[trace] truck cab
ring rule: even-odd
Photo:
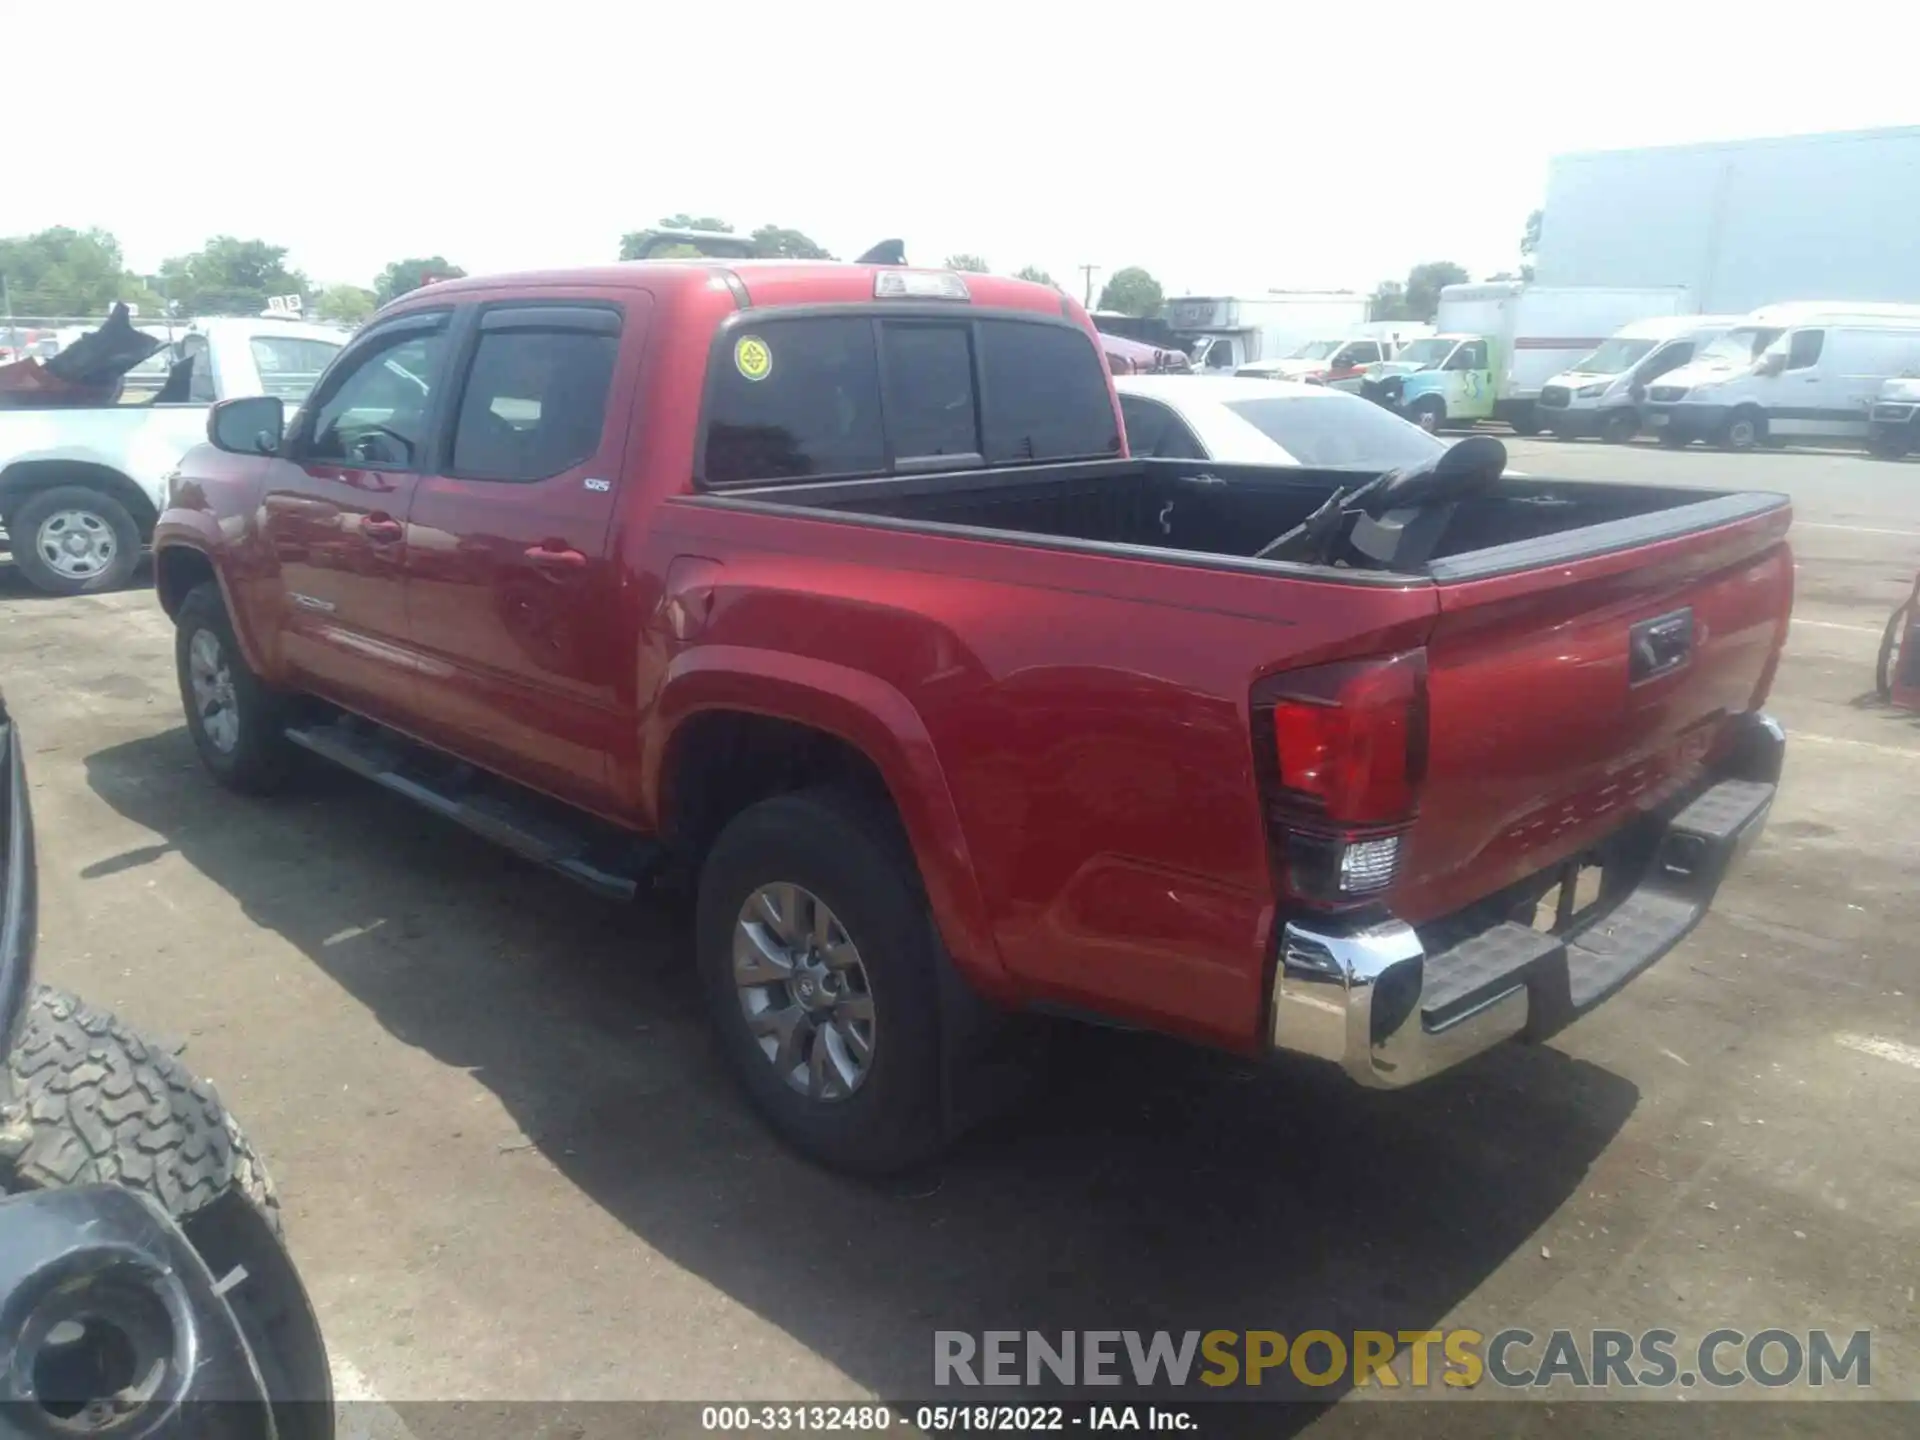
[[[1920,306],[1792,302],[1757,309],[1699,353],[1694,361],[1661,377],[1648,391],[1647,418],[1663,443],[1678,449],[1697,439],[1733,451],[1805,440],[1869,443],[1872,414],[1884,382],[1920,367]]]
[[[1487,336],[1467,334],[1438,334],[1417,339],[1400,349],[1392,360],[1373,366],[1359,386],[1360,393],[1432,432],[1451,424],[1469,423],[1495,415],[1493,343]]]
[[[1358,392],[1369,368],[1393,358],[1394,348],[1392,341],[1365,336],[1311,340],[1303,343],[1280,359],[1258,361],[1242,366],[1234,372],[1238,377],[1289,380],[1323,385],[1351,392]]]
[[[1660,378],[1692,362],[1696,355],[1740,322],[1741,316],[1707,316],[1660,317],[1627,325],[1574,365],[1552,377],[1542,388],[1538,400],[1539,416],[1558,439],[1569,440],[1593,434],[1613,444],[1631,440],[1639,431],[1647,388]]]

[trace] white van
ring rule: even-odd
[[[1613,444],[1633,439],[1641,427],[1641,404],[1649,384],[1694,360],[1696,353],[1743,320],[1737,315],[1660,316],[1626,325],[1586,357],[1542,385],[1536,410],[1544,426],[1563,441],[1593,435]]]
[[[1920,306],[1859,304],[1854,302],[1797,302],[1761,308],[1702,349],[1693,363],[1673,371],[1648,388],[1643,418],[1664,444],[1679,447],[1698,439],[1732,449],[1804,439],[1865,443],[1870,409],[1883,381],[1920,363]]]

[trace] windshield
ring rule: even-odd
[[[1784,333],[1783,328],[1744,326],[1730,330],[1710,343],[1699,355],[1696,363],[1720,367],[1744,367],[1753,364],[1770,344]]]
[[[1652,340],[1615,338],[1605,342],[1597,349],[1572,367],[1575,372],[1609,376],[1624,373],[1653,350],[1657,342]]]
[[[1301,360],[1321,360],[1329,358],[1339,346],[1341,342],[1332,340],[1319,340],[1305,343],[1289,354],[1286,358]]]
[[[1227,409],[1287,451],[1300,464],[1308,466],[1347,467],[1383,470],[1428,462],[1448,448],[1446,443],[1371,402],[1337,392],[1316,395],[1282,396],[1228,402]]]
[[[1395,355],[1396,362],[1406,362],[1421,368],[1430,368],[1443,362],[1459,342],[1449,338],[1423,338],[1404,346]]]

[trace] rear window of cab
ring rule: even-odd
[[[1110,457],[1120,453],[1121,441],[1103,362],[1088,333],[1073,325],[1037,320],[918,314],[880,317],[867,313],[754,318],[727,331],[720,339],[709,379],[702,479],[710,487],[794,480]]]

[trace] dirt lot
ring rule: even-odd
[[[1701,931],[1614,1001],[1545,1048],[1508,1050],[1412,1094],[1371,1096],[1301,1067],[1259,1070],[1151,1040],[1090,1032],[1065,1036],[1037,1097],[927,1174],[878,1190],[824,1176],[773,1145],[724,1080],[701,1026],[674,913],[616,910],[345,777],[323,776],[295,798],[252,804],[220,792],[200,772],[180,720],[168,628],[148,592],[51,602],[0,573],[0,682],[24,727],[43,848],[43,974],[188,1045],[187,1061],[215,1080],[262,1145],[286,1198],[292,1239],[348,1384],[395,1399],[927,1397],[934,1329],[1531,1327],[1873,1329],[1875,1394],[1920,1399],[1920,985],[1909,938],[1920,911],[1920,729],[1866,700],[1880,625],[1920,564],[1920,468],[1834,454],[1715,455],[1515,441],[1513,463],[1531,472],[1788,488],[1798,501],[1799,615],[1772,705],[1791,732],[1790,771],[1770,829]]]

